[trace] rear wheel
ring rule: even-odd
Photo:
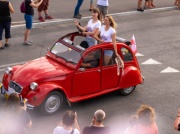
[[[41,105],[40,108],[40,110],[43,114],[48,115],[52,114],[56,112],[62,107],[63,103],[63,95],[60,93],[56,91],[55,91],[53,92],[52,92],[49,94]]]
[[[137,86],[131,86],[131,87],[120,89],[120,95],[125,96],[129,95],[133,92],[136,87]]]

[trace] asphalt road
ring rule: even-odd
[[[89,125],[92,117],[95,110],[101,108],[107,113],[107,117],[105,121],[105,125],[110,126],[113,134],[118,134],[124,131],[128,124],[128,118],[131,114],[135,114],[136,109],[142,104],[147,104],[155,108],[157,119],[157,123],[159,130],[159,134],[177,134],[173,128],[173,122],[177,113],[177,109],[180,105],[179,98],[180,73],[159,73],[168,67],[171,67],[180,71],[180,63],[179,58],[180,48],[179,44],[180,38],[180,25],[179,10],[174,10],[172,11],[141,14],[118,17],[114,18],[118,24],[117,35],[130,40],[133,34],[134,34],[136,38],[138,53],[145,55],[137,58],[138,59],[145,81],[142,85],[138,85],[135,91],[129,96],[125,97],[119,96],[117,92],[116,92],[92,99],[85,101],[73,104],[71,108],[66,106],[57,114],[50,116],[43,116],[33,111],[29,111],[34,126],[28,131],[28,134],[51,134],[60,120],[63,112],[67,109],[71,109],[77,111],[78,115],[78,119],[81,129],[86,125]],[[7,64],[31,60],[39,57],[45,54],[47,48],[52,46],[53,43],[60,37],[65,34],[76,30],[75,26],[71,23],[66,24],[42,27],[37,27],[32,30],[30,38],[34,41],[34,44],[30,46],[26,46],[22,45],[24,29],[12,30],[12,45],[8,48],[5,49],[0,52],[0,66]],[[157,61],[162,64],[141,64],[150,59]],[[3,96],[1,96],[0,101],[2,107],[3,100]],[[2,77],[3,72],[0,70],[0,77]]]
[[[49,13],[56,19],[61,19],[72,18],[74,11],[75,6],[77,2],[77,0],[50,0],[49,9]],[[132,11],[136,10],[137,6],[137,0],[109,0],[109,13],[116,13],[128,11]],[[20,11],[20,5],[23,0],[9,0],[12,4],[15,10],[15,12],[12,16],[12,21],[15,22],[24,21],[24,16]],[[173,6],[174,2],[175,1],[167,0],[154,0],[154,4],[155,3],[157,7],[166,7]],[[84,16],[88,16],[90,15],[89,10],[89,0],[84,0],[83,4],[81,8],[80,13]],[[35,8],[35,14],[34,19],[37,20],[37,12]],[[94,3],[96,7],[97,0],[94,0]]]

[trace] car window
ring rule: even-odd
[[[126,48],[122,47],[121,50],[124,60],[124,62],[132,61],[133,59],[132,53]]]
[[[101,54],[101,50],[96,50],[89,52],[84,58],[84,60],[82,62],[80,67],[87,68],[85,69],[91,68],[95,68],[99,67],[100,63]]]
[[[71,48],[66,46],[59,42],[57,42],[51,49],[51,53],[55,54],[57,58],[58,57],[64,59],[65,61],[73,64],[76,65],[79,61],[81,57],[80,52],[77,51]]]
[[[116,64],[115,60],[116,56],[114,50],[104,50],[104,54],[103,58],[104,56],[103,61],[103,66],[107,66]]]

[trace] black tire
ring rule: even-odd
[[[133,92],[136,87],[137,86],[132,86],[127,88],[121,89],[120,90],[120,95],[125,96],[129,95]]]
[[[40,106],[39,108],[41,113],[43,113],[45,115],[50,115],[55,113],[60,110],[60,109],[62,106],[64,102],[63,101],[63,96],[60,92],[54,91],[49,94],[48,95]]]

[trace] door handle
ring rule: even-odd
[[[101,72],[101,70],[99,69],[96,71]]]

